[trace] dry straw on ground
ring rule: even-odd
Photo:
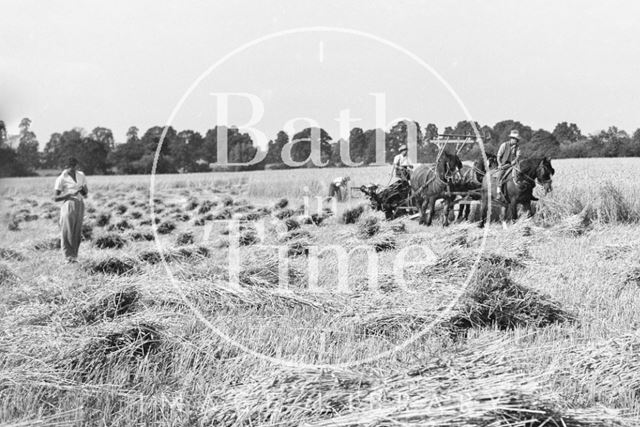
[[[18,276],[13,272],[11,268],[4,263],[0,263],[0,287],[5,287],[12,286],[18,283]]]
[[[159,259],[150,228],[148,189],[137,177],[121,177],[127,185],[91,184],[104,197],[88,199],[87,216],[96,238],[105,235],[97,224],[101,210],[110,209],[106,227],[126,219],[133,229],[113,232],[127,242],[119,249],[100,249],[88,244],[81,246],[80,265],[61,265],[61,253],[32,251],[34,244],[50,235],[57,247],[59,205],[37,205],[14,198],[12,210],[32,206],[19,215],[19,231],[5,231],[6,245],[25,258],[1,252],[0,333],[0,423],[31,425],[302,425],[565,426],[640,425],[639,421],[626,415],[638,407],[638,338],[631,333],[638,322],[637,228],[633,218],[639,210],[636,182],[615,182],[624,199],[595,182],[567,185],[568,173],[557,174],[554,194],[545,195],[533,220],[521,220],[505,229],[489,224],[486,250],[466,292],[442,322],[437,314],[459,293],[482,247],[482,234],[474,224],[427,228],[407,219],[379,222],[380,228],[364,240],[357,236],[359,225],[341,223],[342,212],[363,200],[341,203],[338,217],[316,226],[325,213],[302,217],[295,201],[304,183],[315,195],[327,193],[318,181],[336,170],[301,170],[294,186],[275,175],[247,185],[250,192],[240,198],[243,173],[223,178],[158,176],[158,222],[174,221],[175,231],[158,237],[176,281],[170,280],[161,265],[141,262],[140,255],[151,249],[149,259]],[[272,211],[258,204],[273,205],[278,196],[292,201],[273,210],[291,209],[284,217],[292,231],[266,229],[265,244],[278,244],[290,254],[283,269],[257,245],[240,246],[243,262],[239,286],[229,283],[226,249],[208,245],[204,254],[194,244],[176,245],[182,233],[192,232],[196,242],[205,230],[193,227],[194,221],[211,221],[217,216],[251,221]],[[354,293],[343,295],[308,290],[306,246],[338,243],[348,249],[371,243],[392,235],[395,246],[377,254],[381,274],[377,290],[367,284],[364,258],[357,253],[350,262],[348,274]],[[192,308],[223,332],[263,354],[292,362],[327,363],[360,360],[394,347],[436,320],[436,327],[386,358],[349,368],[316,370],[277,367],[242,351],[210,330]],[[396,281],[391,265],[398,251],[413,243],[429,245],[439,257],[434,263],[405,270],[410,293]],[[365,182],[380,175],[380,168],[358,169],[354,180]],[[326,256],[321,279],[323,287],[331,277],[333,256]],[[185,224],[178,216],[185,205],[194,219]],[[207,199],[216,201],[202,217],[197,212]],[[289,279],[289,290],[279,286],[281,272]],[[122,202],[129,206],[123,216],[115,210]],[[25,215],[39,215],[38,221],[24,222]],[[628,159],[615,159],[615,171]],[[41,194],[50,199],[50,182]]]
[[[93,242],[96,247],[102,249],[118,249],[123,247],[127,243],[127,239],[120,233],[108,233],[96,237]]]
[[[151,230],[140,230],[138,231],[132,231],[128,233],[125,237],[125,239],[133,241],[152,241],[156,238]]]
[[[37,251],[52,250],[61,249],[61,239],[58,235],[57,237],[52,237],[41,240],[37,242],[33,245],[33,249]]]
[[[565,309],[556,301],[545,295],[517,283],[511,279],[509,271],[506,266],[497,266],[490,260],[483,260],[475,274],[473,283],[466,291],[458,305],[457,313],[447,322],[449,328],[455,333],[471,328],[486,327],[494,327],[500,329],[513,329],[519,327],[541,328],[556,323],[571,322],[575,320],[575,315]]]
[[[590,390],[595,390],[597,399],[603,404],[608,405],[623,398],[637,398],[640,394],[640,337],[638,333],[620,335],[607,340],[599,340],[585,345],[564,350],[562,357],[568,362],[560,365],[561,374],[579,389]]]
[[[25,260],[25,256],[19,251],[9,248],[0,248],[0,259],[7,260],[19,261],[23,261]]]
[[[365,239],[372,237],[380,231],[381,227],[379,218],[373,214],[370,214],[365,216],[358,219],[357,226],[357,233],[358,237]]]
[[[336,370],[330,371],[280,370],[267,378],[246,382],[225,391],[224,396],[217,404],[203,408],[200,416],[208,423],[224,426],[241,425],[272,425],[295,426],[301,421],[310,426],[399,425],[444,426],[490,425],[495,426],[615,426],[632,425],[623,415],[614,411],[569,409],[562,405],[559,397],[543,387],[533,378],[515,371],[509,364],[504,347],[467,349],[446,359],[440,358],[406,371],[387,376]]]
[[[126,321],[107,325],[97,330],[94,336],[89,337],[81,348],[68,350],[57,363],[57,371],[70,378],[83,383],[103,383],[113,377],[113,371],[124,374],[123,379],[131,379],[136,373],[137,360],[144,358],[158,350],[162,340],[159,326],[151,322],[139,321]]]
[[[133,287],[128,287],[99,297],[95,301],[91,302],[81,309],[80,315],[83,320],[88,323],[94,323],[103,320],[112,320],[115,318],[134,311],[136,305],[142,297],[137,288]]]
[[[342,215],[341,219],[344,224],[351,224],[356,223],[365,210],[365,205],[359,205],[357,207],[345,210]]]
[[[82,264],[84,269],[91,274],[96,274],[100,273],[102,274],[122,276],[122,275],[131,274],[135,272],[138,266],[138,261],[129,256],[123,255],[106,255],[82,261]]]

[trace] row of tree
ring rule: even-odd
[[[440,133],[436,125],[430,124],[423,128],[416,122],[398,122],[390,130],[353,128],[347,140],[334,141],[324,129],[305,129],[291,136],[281,130],[269,144],[265,153],[255,146],[250,136],[234,127],[216,127],[207,131],[204,135],[192,130],[177,131],[171,127],[154,126],[141,135],[137,127],[129,128],[124,143],[116,144],[111,130],[98,126],[90,132],[77,128],[53,134],[40,153],[37,137],[31,129],[31,119],[25,118],[20,122],[19,135],[8,136],[4,124],[0,120],[0,176],[21,176],[33,174],[40,169],[60,169],[71,155],[77,158],[87,174],[145,174],[151,172],[159,143],[163,140],[156,166],[157,173],[198,172],[216,170],[283,168],[289,167],[283,160],[283,155],[301,165],[310,166],[311,138],[318,135],[320,146],[319,160],[323,165],[336,166],[356,164],[367,165],[377,163],[377,141],[384,141],[384,162],[391,162],[400,147],[409,140],[417,141],[417,161],[426,163],[434,160],[438,149],[432,142]],[[482,135],[486,151],[495,153],[501,142],[508,139],[508,134],[515,128],[522,136],[521,147],[526,157],[550,156],[554,158],[579,157],[619,157],[640,156],[640,128],[631,135],[615,127],[588,136],[584,136],[576,124],[564,122],[558,124],[551,133],[543,129],[535,130],[517,121],[505,120],[491,126],[475,124]],[[220,154],[219,137],[227,135],[226,162],[247,164],[254,159],[260,160],[246,166],[225,167],[216,165]],[[473,125],[467,121],[461,121],[454,127],[446,127],[441,133],[455,135],[474,135]],[[476,158],[481,152],[477,144],[472,144],[462,149],[461,156],[465,159]],[[344,152],[349,154],[349,159],[345,160]]]

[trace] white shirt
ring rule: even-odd
[[[62,195],[63,194],[72,193],[80,190],[86,183],[86,178],[83,172],[79,171],[76,171],[76,178],[75,182],[66,169],[61,173],[61,174],[56,180],[54,188],[56,191],[60,191]],[[71,197],[77,200],[81,200],[81,195]]]
[[[408,156],[404,156],[401,154],[399,154],[394,157],[393,165],[397,167],[398,166],[410,166],[411,164],[410,160],[409,160]]]
[[[333,182],[336,186],[342,186],[346,183],[344,178],[342,177],[338,177],[334,179]]]

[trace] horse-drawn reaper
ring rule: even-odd
[[[385,212],[385,219],[390,220],[408,214],[414,210],[411,198],[411,187],[408,179],[403,179],[393,182],[388,186],[381,189],[375,184],[363,185],[358,189],[369,198],[372,209]]]
[[[394,159],[394,169],[399,179],[385,188],[380,188],[374,184],[359,187],[361,191],[369,198],[373,209],[383,211],[387,219],[391,219],[404,215],[419,212],[420,224],[431,225],[437,201],[442,199],[445,207],[444,226],[449,224],[449,213],[456,202],[468,203],[473,200],[479,200],[481,195],[480,190],[485,169],[483,160],[479,159],[472,167],[463,165],[457,154],[464,145],[475,142],[475,138],[452,135],[442,135],[434,142],[440,148],[435,163],[418,165],[413,171],[411,166],[406,166],[399,170]],[[450,144],[457,144],[456,154],[448,153],[445,147]],[[468,217],[468,204],[460,206],[466,206],[466,214],[460,209],[459,219]]]
[[[517,219],[517,206],[522,205],[528,213],[532,216],[531,201],[536,199],[532,194],[537,180],[547,192],[551,191],[551,179],[554,171],[548,158],[518,160],[512,167],[503,169],[500,174],[495,174],[498,164],[496,156],[489,154],[476,160],[471,166],[462,164],[457,154],[460,150],[460,140],[448,140],[459,145],[456,154],[450,154],[444,149],[446,144],[439,144],[440,150],[435,163],[419,165],[412,172],[410,167],[405,168],[397,181],[384,188],[380,188],[376,185],[361,186],[359,190],[369,197],[373,209],[383,211],[387,219],[393,219],[403,215],[412,214],[419,216],[421,224],[431,225],[437,201],[442,199],[444,207],[444,225],[449,225],[449,215],[455,204],[459,204],[458,220],[467,220],[470,213],[470,204],[481,204],[481,226],[483,226],[488,212],[489,198],[496,204],[506,209],[504,219],[511,220]],[[501,194],[497,193],[496,175],[502,176],[500,183],[503,190]],[[476,142],[467,136],[465,143]],[[486,163],[490,168],[486,171]]]

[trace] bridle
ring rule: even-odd
[[[461,177],[459,168],[455,167],[452,169],[449,165],[449,161],[445,162],[445,167],[444,180],[440,179],[446,184],[448,184],[454,182],[456,176]]]
[[[513,166],[513,168],[517,174],[513,174],[513,181],[517,186],[517,176],[519,175],[532,183],[534,188],[537,182],[544,186],[552,182],[552,177],[546,180],[542,180],[538,178],[537,173],[535,178],[532,178],[523,173],[520,168],[518,163]],[[537,172],[541,167],[544,168],[544,160],[541,161],[536,168]]]
[[[460,173],[457,168],[452,172],[449,166],[449,162],[445,162],[445,173],[443,177],[440,177],[437,168],[437,164],[435,165],[433,171],[434,171],[433,176],[429,179],[417,189],[411,191],[413,195],[418,194],[431,183],[436,180],[449,188],[449,185],[452,181],[452,179],[455,175]]]

